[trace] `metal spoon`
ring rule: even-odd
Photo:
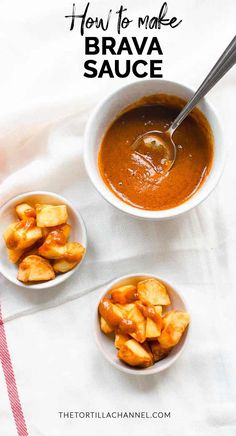
[[[145,149],[152,149],[155,154],[155,167],[156,173],[164,173],[170,170],[174,163],[176,158],[176,146],[173,140],[173,135],[175,131],[192,110],[199,102],[211,89],[228,71],[236,62],[236,35],[216,63],[201,85],[190,100],[184,107],[178,116],[172,123],[168,130],[164,131],[152,130],[141,135],[136,139],[132,145],[133,149],[143,155]]]

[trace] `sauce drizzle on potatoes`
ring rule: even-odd
[[[173,348],[180,340],[190,321],[188,313],[182,311],[174,310],[167,311],[167,308],[171,302],[166,287],[158,280],[154,278],[150,278],[138,282],[136,286],[130,284],[113,289],[108,292],[106,296],[102,298],[99,304],[98,310],[100,318],[100,327],[102,332],[107,335],[114,335],[114,343],[118,351],[117,357],[131,367],[149,367],[160,360],[165,358]]]
[[[19,220],[9,225],[3,235],[7,249],[9,261],[13,263],[19,262],[19,266],[17,279],[25,283],[38,282],[51,280],[55,278],[56,274],[65,273],[75,267],[82,259],[86,250],[79,242],[68,242],[71,231],[71,226],[67,223],[68,217],[68,213],[66,205],[37,204],[33,206],[26,203],[22,203],[16,206],[16,214]]]

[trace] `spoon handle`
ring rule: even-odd
[[[216,63],[203,82],[195,93],[191,99],[185,106],[178,116],[173,122],[170,128],[170,132],[173,133],[180,124],[187,116],[198,103],[208,92],[228,71],[236,62],[236,35]]]

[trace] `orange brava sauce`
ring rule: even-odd
[[[99,150],[98,163],[101,176],[108,187],[115,195],[126,203],[138,208],[148,210],[161,210],[175,207],[184,202],[194,194],[204,182],[211,169],[213,157],[213,136],[208,121],[198,109],[194,109],[178,128],[172,137],[177,147],[177,155],[175,163],[169,172],[158,177],[153,177],[153,169],[150,164],[152,157],[152,151],[147,148],[147,160],[140,157],[132,146],[137,137],[146,132],[153,130],[167,130],[186,102],[174,96],[159,94],[154,96],[146,97],[125,109],[114,121],[106,131]]]

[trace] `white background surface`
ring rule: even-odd
[[[229,158],[222,179],[216,190],[204,204],[175,221],[148,224],[122,215],[104,202],[95,191],[86,176],[82,160],[83,130],[90,108],[107,92],[122,84],[125,80],[83,79],[83,42],[78,31],[69,32],[69,23],[63,16],[71,12],[72,2],[67,0],[17,1],[2,0],[0,7],[0,45],[1,49],[0,92],[1,99],[0,136],[1,157],[0,164],[0,190],[1,202],[24,190],[46,189],[60,193],[73,202],[82,214],[88,229],[89,247],[85,263],[69,282],[58,288],[38,293],[16,287],[2,279],[0,293],[10,350],[20,395],[30,436],[71,436],[95,432],[100,435],[134,433],[139,436],[148,430],[166,436],[175,434],[231,436],[236,432],[235,381],[235,271],[236,227],[235,210],[236,162],[235,139],[235,96],[236,76],[234,68],[212,91],[209,98],[216,108],[223,124]],[[174,367],[160,375],[148,378],[127,376],[110,367],[99,353],[94,343],[92,325],[99,293],[98,287],[119,275],[140,270],[155,273],[175,283],[183,290],[192,318],[191,338],[184,354]],[[196,87],[234,35],[236,4],[234,0],[209,0],[202,2],[195,0],[170,0],[169,13],[184,20],[176,30],[164,29],[158,32],[163,50],[163,76]],[[171,411],[172,419],[162,420],[125,421],[60,420],[57,412],[62,410],[154,410]],[[12,436],[16,434],[14,429],[2,373],[0,372],[1,395],[0,400],[1,435]],[[126,0],[125,4],[132,16],[158,12],[162,2],[150,0],[140,1]],[[110,7],[117,8],[121,2],[91,0],[91,12],[104,15]],[[78,8],[82,10],[86,2],[77,2]]]

